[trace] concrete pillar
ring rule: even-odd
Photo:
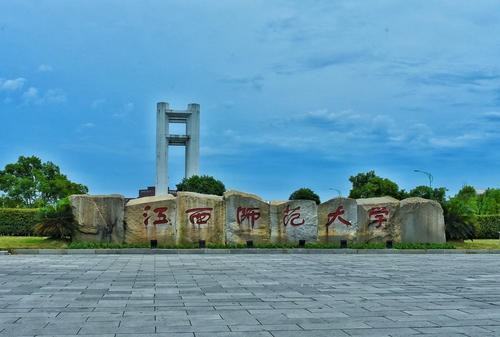
[[[200,108],[199,104],[188,104],[188,111],[190,114],[186,122],[186,134],[190,137],[186,145],[185,160],[185,176],[188,177],[199,174],[199,166],[200,144]]]
[[[168,194],[168,173],[167,169],[168,165],[168,142],[167,140],[169,124],[168,120],[167,111],[169,107],[168,103],[160,102],[157,105],[157,119],[156,142],[156,195],[164,195]]]

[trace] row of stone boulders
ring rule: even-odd
[[[244,243],[251,240],[255,243],[286,242],[297,242],[302,239],[308,242],[337,242],[343,239],[361,243],[393,241],[398,242],[439,243],[445,242],[445,235],[443,211],[439,203],[421,198],[411,198],[400,201],[391,197],[372,198],[366,199],[335,198],[319,205],[307,200],[274,201],[269,203],[255,195],[234,191],[227,191],[223,197],[186,192],[179,192],[177,197],[170,195],[139,198],[130,200],[125,205],[125,199],[118,195],[101,196],[81,195],[74,195],[70,197],[77,224],[73,239],[77,241],[86,241],[128,243],[148,243],[154,239],[161,245],[189,244],[204,240],[208,243]]]

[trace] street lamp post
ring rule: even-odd
[[[329,190],[333,190],[337,192],[340,198],[342,196],[341,193],[342,192],[338,189],[334,188],[329,188]]]
[[[431,173],[425,171],[419,170],[414,170],[414,172],[421,173],[427,176],[429,180],[429,186],[432,190],[432,187],[433,177]]]
[[[430,191],[429,191],[431,195],[430,196],[433,201],[434,199],[434,190],[432,188],[433,177],[431,173],[425,171],[419,170],[414,170],[414,172],[421,173],[427,176],[429,180],[429,185]]]

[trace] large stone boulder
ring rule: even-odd
[[[384,242],[392,239],[395,242],[400,242],[400,223],[396,221],[395,215],[399,207],[400,201],[390,196],[384,196],[386,197],[381,197],[361,199],[357,199],[358,209],[358,222],[359,226],[358,239],[362,242],[366,242],[370,243],[375,242]]]
[[[318,227],[317,206],[315,202],[310,200],[291,200],[289,201],[274,201],[270,203],[271,217],[271,238],[273,242],[283,242],[296,243],[300,240],[305,240],[308,242],[313,242],[317,241]]]
[[[225,242],[224,231],[225,215],[223,197],[214,195],[208,195],[190,192],[177,192],[177,233],[176,240],[178,244],[196,243],[200,240],[204,240],[208,243],[215,243],[222,244]]]
[[[318,239],[322,242],[339,242],[342,238],[351,241],[355,241],[357,237],[358,227],[358,211],[356,199],[345,198],[339,197],[340,198],[335,198],[323,203],[318,206]]]
[[[72,236],[73,241],[84,241],[114,243],[123,243],[124,239],[124,208],[125,200],[122,195],[73,195],[69,197],[71,204],[76,226],[75,230]]]
[[[130,200],[126,205],[125,210],[125,243],[148,243],[152,240],[157,240],[159,245],[174,245],[176,236],[176,198],[172,195],[167,195],[163,196],[155,196],[139,198]]]
[[[408,198],[401,201],[399,209],[395,216],[395,220],[400,223],[401,229],[401,242],[416,243],[442,243],[446,242],[444,217],[441,205],[436,201],[420,198]]]
[[[271,233],[270,218],[270,208],[269,204],[265,202],[258,196],[237,191],[228,191],[224,193],[225,209],[225,226],[226,242],[231,243],[244,243],[250,239],[255,243],[269,242]]]

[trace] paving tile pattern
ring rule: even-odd
[[[382,336],[500,336],[500,259],[494,255],[255,255],[70,255],[0,256],[0,337],[13,336],[67,337],[71,336],[102,337],[219,337],[262,336],[271,337]]]

